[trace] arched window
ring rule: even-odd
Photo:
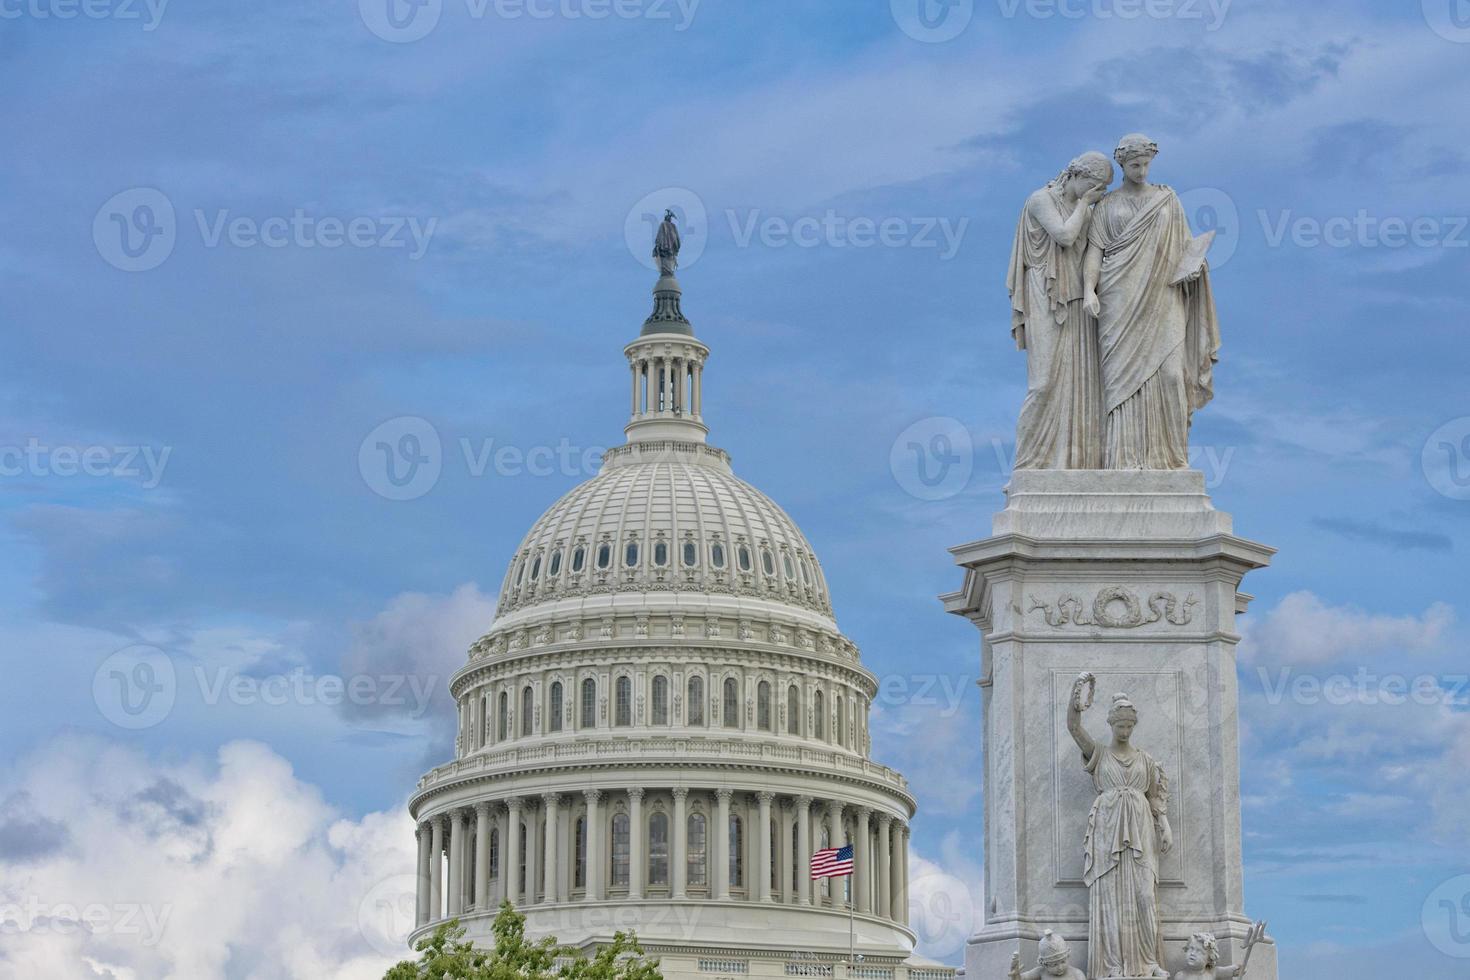
[[[682,556],[683,564],[687,567],[693,567],[697,564],[698,552],[697,546],[693,540],[686,540],[683,545],[682,550]]]
[[[696,675],[690,677],[687,684],[688,694],[688,706],[687,716],[689,726],[703,726],[705,722],[704,688],[703,679]]]
[[[729,821],[729,882],[731,887],[744,887],[744,868],[743,857],[744,853],[743,822],[740,817],[732,814]]]
[[[650,818],[648,829],[648,884],[667,886],[669,882],[669,827],[667,815],[662,812],[654,812]]]
[[[574,829],[574,876],[573,887],[586,888],[586,817],[578,817],[575,822]]]
[[[825,739],[825,703],[823,693],[819,690],[815,692],[813,700],[814,715],[813,736],[818,739]]]
[[[787,733],[793,735],[800,735],[800,717],[801,709],[799,688],[793,684],[788,688],[787,707]]]
[[[596,727],[596,680],[590,677],[583,680],[581,686],[580,727],[584,729],[591,729]]]
[[[707,871],[707,825],[705,816],[701,813],[691,813],[687,820],[687,884],[691,887],[708,887]]]
[[[521,714],[520,725],[520,733],[523,738],[532,735],[533,709],[533,688],[528,685],[522,688],[520,710]]]
[[[738,686],[735,678],[731,677],[725,679],[723,686],[722,720],[725,728],[739,728],[739,709]]]
[[[563,690],[561,681],[553,681],[550,687],[547,730],[551,732],[558,732],[562,730],[563,699]]]
[[[723,545],[716,541],[711,547],[711,563],[714,568],[719,569],[723,569],[726,563],[725,550]]]
[[[612,819],[612,849],[611,882],[614,887],[627,887],[630,879],[630,819],[625,813],[616,813]]]
[[[604,543],[599,546],[597,556],[597,567],[600,569],[606,569],[610,567],[611,563],[611,544]]]
[[[759,730],[768,732],[771,728],[770,684],[763,680],[758,683],[757,694],[757,726]]]
[[[669,551],[667,543],[660,539],[654,546],[654,565],[661,567],[667,566],[669,561]]]
[[[509,723],[508,692],[501,691],[498,700],[497,722],[496,731],[497,741],[503,741],[508,737]]]
[[[489,877],[498,878],[500,874],[500,831],[497,826],[491,830],[488,840],[489,854]]]
[[[625,565],[628,567],[634,567],[638,564],[639,550],[639,544],[635,541],[631,541],[627,543],[625,550]]]
[[[553,552],[548,565],[548,577],[556,577],[561,569],[562,553],[559,548]]]
[[[838,744],[845,746],[846,742],[845,702],[843,697],[839,694],[835,696],[835,737]]]
[[[615,725],[623,727],[632,725],[631,681],[628,677],[622,676],[617,679],[615,686]]]
[[[749,549],[746,545],[742,544],[737,548],[737,559],[740,571],[745,572],[751,571],[752,565],[751,554]]]
[[[579,573],[584,570],[586,549],[582,546],[578,546],[573,552],[571,564],[571,571],[575,573]]]
[[[669,685],[668,678],[662,675],[656,675],[652,682],[652,724],[657,725],[667,725],[669,721],[668,703],[669,699]]]

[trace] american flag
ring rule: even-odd
[[[854,864],[853,860],[854,850],[852,843],[840,848],[827,848],[816,851],[811,859],[811,878],[816,879],[849,875],[853,874]]]

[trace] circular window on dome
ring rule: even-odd
[[[698,550],[696,544],[692,541],[687,541],[683,544],[682,553],[683,564],[687,567],[694,567],[697,562]]]
[[[737,558],[740,570],[744,572],[749,572],[752,568],[752,560],[750,551],[747,546],[742,544],[737,551]]]
[[[571,572],[578,573],[584,570],[585,563],[585,547],[578,546],[573,553],[571,561]]]
[[[715,542],[711,547],[711,563],[715,569],[724,569],[726,561],[724,546],[720,542]]]
[[[656,566],[663,567],[668,565],[669,561],[669,551],[667,543],[663,541],[659,541],[655,543],[654,552],[654,562]]]
[[[789,554],[783,554],[783,566],[786,578],[790,580],[794,580],[796,575],[792,560]]]
[[[775,576],[775,565],[773,556],[769,549],[762,547],[761,552],[762,568],[766,576]]]
[[[639,554],[639,544],[635,541],[630,541],[625,548],[625,565],[629,567],[637,566]]]
[[[547,571],[548,577],[554,577],[558,575],[561,567],[562,553],[560,548],[553,553],[549,562]]]
[[[597,567],[601,569],[606,569],[610,567],[611,563],[611,548],[610,544],[605,543],[599,546],[597,557]]]

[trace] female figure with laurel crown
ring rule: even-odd
[[[1097,679],[1090,673],[1083,673],[1073,683],[1067,713],[1067,728],[1084,756],[1086,771],[1092,775],[1097,795],[1091,807],[1084,845],[1084,879],[1089,889],[1089,978],[1168,978],[1168,972],[1162,967],[1163,950],[1157,899],[1158,857],[1172,848],[1172,831],[1167,817],[1168,781],[1161,767],[1148,754],[1130,743],[1139,714],[1125,694],[1115,694],[1107,718],[1113,736],[1109,743],[1097,744],[1082,725],[1082,715],[1091,705]]]
[[[1027,350],[1027,392],[1018,420],[1015,468],[1094,469],[1102,466],[1102,404],[1096,319],[1083,308],[1083,263],[1091,211],[1113,179],[1113,166],[1104,154],[1091,150],[1075,158],[1059,176],[1029,196],[1019,221],[1006,281],[1012,305],[1012,333],[1019,349]]]

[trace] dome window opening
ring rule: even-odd
[[[548,577],[553,578],[559,574],[561,568],[562,556],[562,551],[558,548],[552,555],[549,562],[547,571]]]
[[[524,557],[518,562],[515,577],[515,582],[516,586],[521,585],[524,577],[525,569],[525,564]]]
[[[661,540],[655,543],[654,550],[654,564],[659,567],[666,567],[669,563],[669,551],[668,544]]]
[[[740,571],[749,573],[752,569],[752,561],[751,554],[748,547],[743,544],[738,547],[737,556]]]
[[[801,562],[801,573],[803,584],[810,587],[812,583],[811,576],[811,569],[809,560],[803,558]]]
[[[711,547],[711,563],[714,568],[721,569],[725,568],[726,560],[724,546],[719,542],[715,542]]]
[[[631,680],[625,676],[617,678],[615,689],[615,725],[619,727],[629,727],[632,723],[632,707]]]
[[[789,581],[795,581],[796,573],[792,559],[789,554],[783,554],[783,565],[785,576]]]
[[[625,552],[625,566],[631,568],[636,567],[638,563],[639,553],[639,544],[635,541],[631,541],[626,545]]]
[[[698,548],[694,541],[690,540],[686,540],[682,547],[682,558],[684,566],[692,568],[697,564],[698,552]]]
[[[691,726],[704,727],[704,687],[702,678],[698,675],[689,677],[688,686],[688,724]]]
[[[530,581],[534,582],[538,580],[541,567],[541,557],[538,555],[532,562],[530,573]]]
[[[552,732],[558,732],[562,730],[563,697],[563,688],[560,681],[555,681],[550,685],[548,720],[548,730]]]
[[[586,549],[579,545],[573,552],[571,562],[571,572],[578,573],[582,572],[585,566]]]
[[[611,565],[611,545],[605,543],[599,546],[597,557],[597,568],[607,570]]]
[[[762,547],[761,554],[762,568],[766,576],[770,577],[774,577],[776,573],[774,558],[769,549]]]

